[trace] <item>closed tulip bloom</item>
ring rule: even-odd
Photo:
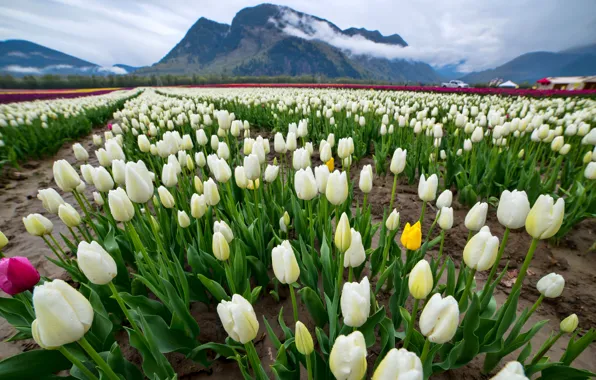
[[[560,324],[560,328],[561,332],[568,333],[572,333],[577,329],[579,322],[577,315],[574,313],[562,320]]]
[[[421,245],[421,240],[422,236],[421,231],[421,225],[419,221],[412,226],[408,222],[405,226],[400,239],[401,242],[404,247],[409,250],[417,250]]]
[[[586,167],[584,171],[584,177],[587,179],[591,180],[595,180],[596,178],[596,162],[589,162]]]
[[[314,170],[317,188],[319,193],[324,194],[326,190],[329,176],[330,175],[329,168],[325,165],[322,165],[315,167],[315,172]]]
[[[137,139],[137,143],[140,151],[144,153],[150,152],[151,144],[147,136],[143,134],[139,134]]]
[[[221,159],[228,160],[230,156],[230,153],[229,148],[225,142],[222,142],[218,145],[217,154]]]
[[[191,198],[191,215],[195,218],[200,218],[205,214],[207,207],[206,201],[204,195],[193,194]]]
[[[207,144],[208,140],[204,130],[202,129],[200,129],[196,131],[196,138],[197,144],[201,146],[205,146]]]
[[[8,243],[9,242],[8,239],[5,234],[1,231],[0,232],[0,250],[4,248]]]
[[[58,214],[63,223],[69,227],[75,227],[81,224],[81,217],[79,213],[69,204],[65,203],[65,204],[59,206]]]
[[[114,181],[109,173],[105,168],[100,166],[93,171],[93,183],[99,192],[107,192],[112,189],[113,189],[114,185]]]
[[[279,166],[275,165],[267,165],[265,172],[264,178],[266,182],[271,183],[276,180],[277,177],[279,172]]]
[[[310,355],[314,350],[314,345],[312,337],[306,326],[301,322],[297,320],[295,328],[295,339],[296,349],[303,355]]]
[[[354,268],[358,267],[366,260],[366,256],[364,246],[363,246],[361,234],[353,229],[351,229],[351,242],[349,247],[346,251],[344,257],[344,267],[346,268],[350,267]]]
[[[424,380],[422,362],[415,353],[410,352],[403,348],[399,349],[393,347],[386,355],[377,368],[372,376],[372,380]]]
[[[57,214],[59,206],[65,203],[65,202],[58,192],[52,188],[38,190],[37,198],[42,201],[43,208],[47,211],[53,214]]]
[[[346,336],[342,335],[338,336],[332,348],[329,359],[329,365],[332,373],[337,380],[360,380],[366,375],[367,365],[366,355],[367,357],[366,345],[364,337],[360,331],[355,331]]]
[[[105,149],[101,148],[97,150],[96,149],[95,154],[96,156],[100,165],[106,167],[111,166],[112,164],[112,160],[109,154]]]
[[[409,275],[409,279],[408,284],[410,293],[414,298],[419,299],[425,299],[432,290],[434,285],[433,280],[433,275],[429,264],[426,260],[422,259],[417,263],[411,271]]]
[[[219,144],[219,139],[217,135],[212,135],[210,139],[210,142],[211,148],[213,151],[217,151]]]
[[[196,153],[195,154],[195,163],[201,168],[203,168],[206,164],[206,160],[205,156],[203,152],[198,152]]]
[[[275,135],[274,140],[274,148],[275,152],[283,154],[287,152],[286,144],[284,140],[283,135],[279,132],[278,131]]]
[[[92,197],[93,195],[94,202],[99,206],[103,206],[104,204],[104,200],[102,196],[97,192],[93,192]]]
[[[129,162],[126,165],[126,192],[130,200],[136,203],[146,203],[154,196],[154,187],[150,172],[148,170],[143,161],[139,160],[137,163]]]
[[[246,176],[249,180],[254,180],[260,178],[261,172],[258,156],[254,154],[250,154],[244,158],[244,165]]]
[[[563,276],[555,273],[550,273],[539,280],[536,285],[537,290],[543,295],[547,298],[555,298],[559,297],[564,289],[565,283]]]
[[[255,338],[259,329],[259,323],[253,308],[249,302],[239,294],[234,294],[231,301],[221,301],[217,307],[217,313],[227,334],[234,340],[243,344],[247,343]]]
[[[174,198],[170,192],[164,186],[160,186],[158,189],[158,193],[160,200],[161,204],[166,208],[170,209],[174,207],[175,206],[175,202]]]
[[[110,283],[117,274],[117,267],[115,261],[109,253],[95,241],[88,243],[84,241],[79,243],[77,251],[77,258],[79,267],[92,284],[103,285]]]
[[[33,293],[33,304],[36,316],[31,326],[32,334],[36,342],[43,348],[50,348],[59,347],[77,341],[82,338],[92,325],[94,314],[93,308],[87,299],[80,293],[62,280],[55,280],[36,287]]]
[[[25,227],[28,233],[33,236],[42,236],[47,234],[51,234],[53,227],[52,222],[41,214],[33,213],[35,214],[30,214],[22,219]]]
[[[236,185],[240,188],[245,190],[248,185],[248,179],[246,176],[245,168],[242,166],[237,166],[235,169],[234,174]]]
[[[464,248],[463,258],[467,266],[476,270],[481,271],[489,269],[494,265],[499,247],[499,239],[491,234],[488,226],[485,226],[476,234],[470,239]]]
[[[293,158],[292,162],[294,170],[297,170],[304,169],[310,166],[311,162],[310,161],[310,155],[308,151],[304,148],[299,148],[293,152]]]
[[[465,225],[468,230],[474,231],[478,231],[485,225],[488,208],[488,204],[485,202],[477,202],[470,210],[467,214],[465,218]]]
[[[427,202],[435,200],[438,184],[438,177],[434,173],[427,179],[423,173],[420,178],[418,189],[418,194],[420,199]]]
[[[425,306],[421,314],[419,321],[419,325],[421,333],[428,338],[431,343],[442,344],[451,340],[455,335],[459,322],[459,310],[457,301],[451,296],[442,298],[440,294],[436,293],[430,299]]]
[[[75,143],[72,148],[75,156],[76,160],[80,162],[85,162],[89,159],[89,155],[88,153],[83,146],[79,143]]]
[[[223,221],[217,221],[214,223],[213,230],[215,232],[221,232],[224,236],[225,237],[227,242],[230,243],[234,238],[233,232],[229,226],[226,222],[222,220]]]
[[[161,179],[164,184],[168,187],[173,187],[177,185],[178,181],[177,174],[175,168],[172,164],[168,163],[168,164],[164,165],[162,169],[162,174]]]
[[[400,214],[394,209],[390,214],[387,219],[385,223],[386,228],[391,231],[394,231],[398,229],[400,224]]]
[[[220,232],[214,232],[212,240],[212,247],[213,253],[216,258],[221,261],[226,261],[229,257],[229,245],[224,235]]]
[[[211,206],[215,206],[219,203],[220,199],[220,197],[217,186],[213,180],[213,179],[209,178],[208,180],[204,182],[204,193],[207,205]]]
[[[93,135],[93,144],[96,146],[101,146],[103,143],[102,137],[99,135],[95,135],[97,134]]]
[[[182,228],[186,228],[190,226],[190,219],[188,215],[185,211],[180,211],[179,209],[177,213],[178,225]]]
[[[108,196],[108,203],[113,216],[116,221],[122,222],[126,222],[130,221],[133,217],[135,213],[134,207],[126,192],[121,188],[117,188],[117,189],[109,191]]]
[[[110,158],[110,160],[120,159],[121,160],[125,160],[126,158],[122,149],[122,148],[115,139],[112,139],[105,142],[105,149],[107,153]]]
[[[351,234],[351,230],[348,218],[345,212],[341,216],[338,224],[336,227],[334,239],[335,246],[343,253],[347,251],[350,246],[352,239]]]
[[[92,184],[93,182],[93,176],[95,169],[94,167],[88,164],[84,164],[80,166],[80,168],[81,174],[86,182]]]
[[[453,213],[453,209],[450,207],[443,207],[440,212],[439,218],[438,219],[438,223],[441,229],[444,230],[448,230],[452,228],[454,220]]]
[[[266,159],[266,154],[264,148],[263,142],[264,140],[259,136],[258,136],[253,147],[251,154],[255,154],[258,158],[259,164],[261,164],[265,163]]]
[[[0,289],[6,293],[13,296],[20,293],[33,288],[40,281],[40,276],[38,272],[26,257],[15,256],[13,257],[5,257],[0,259]],[[3,248],[1,241],[0,243],[0,249]],[[0,231],[0,238],[4,236]]]
[[[195,190],[197,194],[203,194],[203,183],[199,177],[195,175],[193,181]]]
[[[351,153],[350,152],[350,146],[349,142],[347,138],[341,138],[339,141],[337,151],[338,157],[343,160],[344,159],[348,157]]]
[[[286,147],[288,151],[293,152],[297,147],[297,141],[296,134],[292,132],[288,132],[287,136],[286,137]]]
[[[372,169],[371,165],[365,165],[362,170],[360,176],[359,182],[359,186],[360,190],[364,193],[368,193],[372,190],[373,182],[373,176]]]
[[[512,192],[505,190],[501,195],[497,210],[497,216],[499,221],[502,225],[511,229],[515,229],[523,227],[530,209],[530,205],[525,191],[512,190]]]
[[[399,174],[404,171],[406,163],[407,150],[402,150],[401,148],[397,148],[394,152],[391,162],[390,167],[390,171],[395,175]]]
[[[255,140],[251,138],[245,138],[244,141],[243,148],[243,152],[246,157],[252,153],[252,150]]]
[[[530,380],[525,375],[523,365],[516,361],[511,361],[504,366],[502,370],[489,380]]]
[[[112,162],[112,172],[114,181],[119,185],[125,185],[126,181],[126,163],[122,160],[115,160],[113,161]]]
[[[442,192],[437,199],[436,204],[437,209],[441,209],[445,207],[451,207],[452,201],[453,196],[451,191],[447,189]]]
[[[563,198],[560,198],[555,202],[553,198],[549,195],[540,195],[528,214],[525,224],[527,233],[536,239],[547,239],[553,236],[557,233],[561,226],[565,212],[565,203]]]
[[[276,277],[281,284],[292,284],[297,281],[300,274],[300,270],[292,247],[288,241],[284,240],[281,244],[272,249],[272,266]]]
[[[80,178],[78,174],[70,164],[65,160],[59,160],[54,162],[53,169],[54,180],[60,189],[66,192],[71,192],[79,186],[81,182]]]
[[[317,194],[317,184],[312,170],[309,166],[305,169],[300,169],[295,173],[295,177],[294,184],[296,192],[298,198],[302,200],[310,200],[314,198]]]
[[[334,205],[338,206],[342,204],[346,201],[348,194],[348,187],[347,176],[346,172],[340,172],[337,170],[330,174],[327,182],[326,191],[326,197],[329,202]]]
[[[363,325],[369,317],[371,301],[370,296],[370,284],[368,278],[365,276],[360,283],[356,282],[348,282],[344,283],[341,296],[340,302],[342,314],[344,318],[344,322],[347,326],[354,327],[359,327]]]
[[[320,153],[320,158],[322,162],[326,162],[330,160],[332,156],[331,146],[330,144],[326,142],[321,148]]]

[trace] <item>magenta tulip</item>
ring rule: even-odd
[[[4,258],[0,259],[0,289],[1,289],[8,294],[13,296],[17,294],[33,288],[40,281],[40,276],[38,272],[26,257],[15,256],[17,257]]]

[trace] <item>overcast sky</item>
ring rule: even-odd
[[[556,51],[575,46],[596,42],[596,0],[341,0],[281,0],[275,3],[289,6],[297,10],[327,19],[343,29],[353,26],[379,30],[383,34],[399,33],[410,46],[401,53],[355,44],[356,52],[404,57],[423,60],[436,66],[466,60],[460,68],[464,71],[492,68],[526,52],[540,50]],[[188,29],[201,16],[223,23],[230,23],[236,12],[245,7],[263,3],[257,0],[9,0],[0,0],[0,39],[26,39],[101,65],[120,63],[136,66],[149,65],[161,59],[185,34]],[[342,48],[348,43],[333,36],[320,35]]]

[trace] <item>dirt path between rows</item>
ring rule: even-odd
[[[582,330],[596,326],[596,253],[589,250],[596,239],[596,220],[587,220],[577,226],[557,248],[544,242],[539,244],[521,295],[519,309],[531,306],[539,295],[535,285],[542,276],[551,272],[562,274],[567,282],[562,297],[552,300],[546,299],[530,321],[534,323],[547,318],[549,322],[532,341],[535,350],[544,342],[553,329],[557,331],[560,320],[572,313],[578,314]],[[52,167],[54,160],[65,159],[75,165],[75,160],[71,148],[73,142],[65,145],[54,157],[41,160],[33,160],[23,165],[20,172],[13,172],[10,177],[0,178],[0,230],[4,232],[11,242],[4,250],[7,255],[27,256],[43,275],[52,278],[66,277],[63,271],[44,258],[52,253],[40,238],[28,235],[21,221],[22,217],[32,213],[41,213],[54,222],[55,234],[68,232],[57,216],[46,213],[37,197],[37,190],[53,186],[61,193],[66,201],[74,205],[75,201],[70,194],[63,195],[53,182]],[[234,379],[240,376],[236,363],[220,359],[209,369],[202,368],[197,364],[184,359],[180,354],[169,355],[181,379],[196,379],[203,378]],[[454,228],[447,233],[445,245],[445,254],[450,255],[456,263],[460,262],[467,235],[467,231],[463,223],[467,209],[454,201]],[[225,335],[214,308],[196,303],[191,308],[201,327],[201,339],[223,342]],[[416,187],[399,181],[396,206],[401,215],[401,224],[418,220],[422,203],[418,200]],[[510,273],[515,278],[516,268],[520,267],[530,242],[529,236],[522,230],[512,232],[503,258],[510,260]],[[376,221],[381,221],[384,207],[388,206],[391,192],[392,176],[374,178],[374,187],[368,198]],[[37,347],[32,340],[6,343],[2,341],[14,335],[14,330],[4,319],[0,319],[0,360]],[[270,322],[275,321],[282,305],[287,322],[291,320],[291,305],[288,295],[282,292],[280,305],[268,296],[258,302],[255,308],[260,320],[265,316]],[[481,375],[482,356],[463,368],[433,377],[441,379],[484,379],[489,377]],[[575,367],[596,371],[596,345],[592,344],[574,363]],[[263,327],[256,346],[266,368],[271,364],[275,353],[268,339],[263,339]],[[487,223],[494,234],[501,237],[504,230],[496,219],[496,211],[491,206]],[[563,336],[549,353],[554,360],[559,358],[568,342],[568,336]],[[77,140],[89,151],[91,164],[97,165],[91,135]],[[357,184],[360,168],[366,164],[374,164],[370,158],[365,158],[351,169],[352,182]],[[502,304],[510,289],[511,284],[501,283],[496,292],[497,301]],[[138,354],[127,346],[126,339],[122,339],[123,350],[128,358],[138,363]],[[423,231],[428,231],[436,210],[431,206],[425,219]],[[355,196],[360,204],[363,196],[359,190],[355,190]],[[480,273],[476,276],[481,285],[486,273]],[[369,353],[373,363],[377,356],[371,349]],[[300,316],[308,313],[300,305]],[[103,133],[102,127],[92,133]],[[85,193],[91,198],[91,187]],[[438,254],[436,249],[429,254]],[[0,296],[8,296],[0,291]],[[373,246],[377,244],[376,237]]]

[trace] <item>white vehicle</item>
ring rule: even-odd
[[[466,83],[462,81],[458,80],[450,80],[452,81],[442,83],[441,86],[442,87],[453,88],[469,88],[469,85]]]

